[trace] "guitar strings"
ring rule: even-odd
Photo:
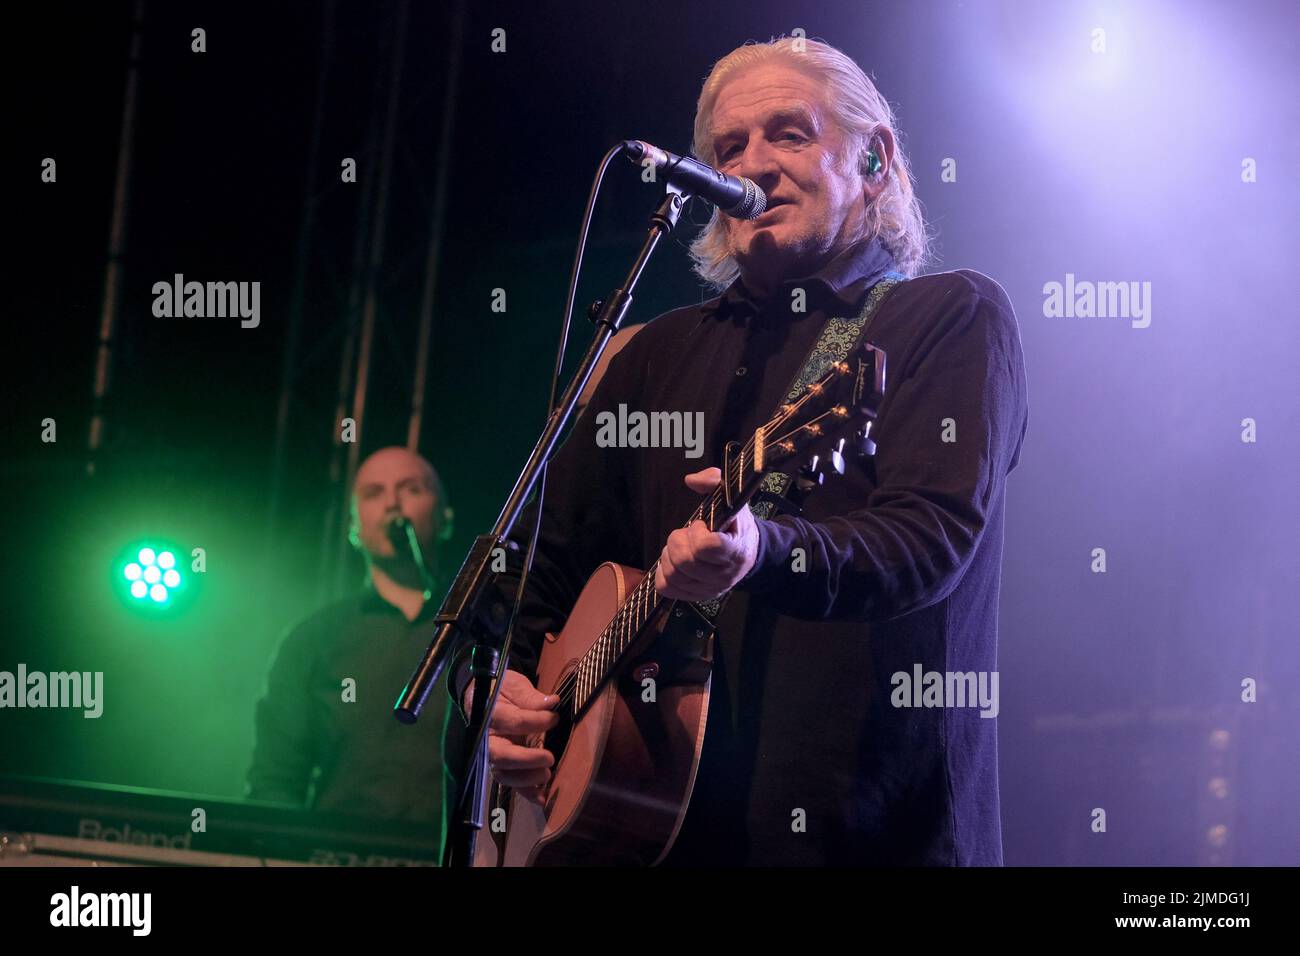
[[[661,607],[662,603],[656,591],[643,621],[634,628],[628,628],[629,609],[646,598],[642,591],[653,591],[653,584],[659,564],[658,559],[650,565],[642,579],[629,595],[599,637],[586,652],[576,668],[567,675],[559,687],[560,705],[568,709],[574,717],[579,706],[578,693],[581,688],[583,703],[605,678],[607,669],[600,667],[600,673],[593,675],[591,665],[607,653],[611,639],[620,630],[628,631],[628,644]],[[788,422],[813,396],[821,393],[824,379],[811,386],[795,402],[785,404],[761,430],[765,436]],[[695,520],[702,520],[707,506],[710,514],[716,510],[720,497],[725,505],[725,494],[721,483],[696,510],[682,527],[689,527]],[[777,439],[764,442],[764,455],[770,447],[775,448],[802,429],[810,426],[832,412],[828,411]],[[740,479],[744,460],[748,457],[752,459],[754,440],[751,436],[736,460],[736,479]],[[610,658],[610,662],[616,661],[627,647],[620,647]],[[845,371],[844,363],[838,363],[830,374]],[[723,483],[730,481],[733,476],[723,473]]]

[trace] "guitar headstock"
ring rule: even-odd
[[[729,448],[723,471],[729,506],[750,499],[764,471],[774,469],[808,476],[815,473],[817,483],[827,468],[843,473],[845,454],[874,455],[875,447],[870,435],[885,389],[886,353],[867,342],[861,342],[843,360],[832,365],[823,376],[807,387],[794,401],[783,405],[771,419],[759,428],[745,448]]]
[[[834,364],[822,377],[810,385],[794,402],[784,405],[755,435],[755,449],[762,447],[761,462],[755,466],[758,472],[775,467],[805,467],[817,459],[827,459],[842,453],[846,436],[860,432],[862,438],[869,442],[869,433],[883,396],[885,377],[885,352],[864,341],[843,361]]]

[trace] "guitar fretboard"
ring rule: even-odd
[[[653,587],[659,563],[656,559],[626,599],[607,627],[584,656],[570,679],[560,690],[562,707],[569,708],[575,718],[592,696],[603,687],[607,678],[617,670],[625,654],[643,628],[666,603]],[[745,507],[757,487],[757,480],[746,482],[747,471],[753,470],[756,476],[762,470],[763,454],[755,458],[754,449],[759,446],[765,451],[770,447],[765,438],[774,428],[780,427],[796,410],[801,402],[785,406],[775,418],[759,429],[734,459],[724,462],[722,482],[701,504],[682,527],[687,527],[696,520],[705,520],[710,528],[717,528],[741,507]]]

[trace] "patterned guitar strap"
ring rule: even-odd
[[[865,335],[872,318],[890,291],[907,278],[897,271],[889,271],[871,287],[860,315],[848,318],[834,317],[829,318],[791,385],[782,404],[788,404],[797,400],[809,386],[824,376],[834,364],[842,361]],[[784,498],[793,483],[793,476],[773,468],[765,472],[761,480],[759,493]],[[718,599],[693,605],[711,623],[716,620],[728,595]],[[749,508],[757,519],[768,519],[777,505],[769,498],[750,502]]]

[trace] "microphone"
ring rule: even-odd
[[[404,552],[413,562],[419,574],[426,593],[432,593],[433,581],[427,565],[423,551],[413,525],[404,515],[398,514],[389,519],[386,526],[387,536],[399,554]]]
[[[408,530],[411,526],[410,521],[403,515],[399,514],[389,519],[386,526],[386,531],[390,541],[397,545],[406,545],[408,541]]]
[[[622,151],[633,163],[642,164],[648,159],[666,180],[689,194],[699,196],[713,203],[724,213],[738,219],[755,219],[767,209],[767,198],[763,190],[750,179],[729,175],[689,157],[679,156],[642,141],[628,140],[622,143]]]

